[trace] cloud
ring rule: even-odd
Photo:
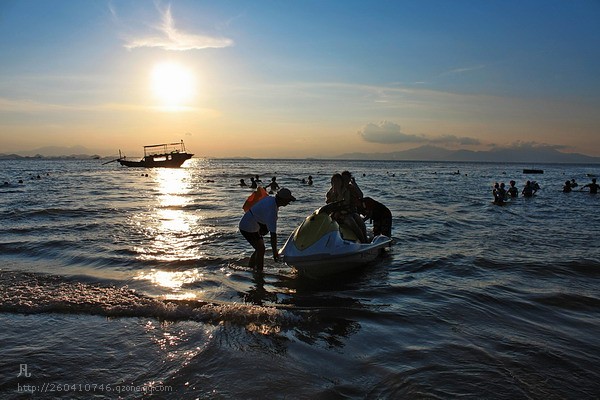
[[[175,22],[172,15],[170,5],[164,12],[162,16],[162,24],[154,29],[158,32],[155,35],[145,36],[130,39],[125,45],[126,48],[131,49],[146,47],[155,48],[161,48],[165,50],[178,51],[198,50],[209,48],[221,48],[228,47],[233,45],[233,40],[226,38],[201,35],[186,33],[179,30],[175,27]]]
[[[367,142],[388,144],[399,143],[419,143],[428,140],[422,136],[402,133],[399,125],[389,121],[382,121],[378,123],[370,123],[359,130],[358,134]]]
[[[478,139],[469,137],[460,137],[453,135],[444,135],[432,138],[422,135],[407,134],[402,132],[400,125],[389,121],[382,121],[378,123],[370,123],[360,129],[358,133],[365,141],[373,143],[391,144],[404,143],[424,143],[448,145],[480,145],[481,143]]]
[[[457,68],[447,71],[441,73],[440,76],[450,75],[461,74],[486,68],[486,66],[484,65],[476,65],[472,66],[460,68]]]

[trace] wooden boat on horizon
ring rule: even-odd
[[[129,167],[136,167],[153,168],[157,167],[170,168],[178,168],[187,160],[192,158],[193,154],[187,152],[183,140],[179,142],[144,146],[144,156],[140,161],[127,160],[126,156],[122,156],[119,149],[119,158],[112,161],[118,161],[121,165]]]

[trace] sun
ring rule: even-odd
[[[154,66],[151,75],[151,82],[152,92],[156,101],[160,104],[161,108],[166,110],[173,111],[184,109],[189,106],[196,94],[196,80],[194,74],[188,69],[179,63],[173,62],[164,62]]]

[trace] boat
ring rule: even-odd
[[[285,263],[293,268],[302,276],[312,279],[320,279],[368,265],[377,259],[391,243],[391,238],[383,235],[375,236],[370,243],[361,243],[350,229],[333,220],[330,215],[331,209],[329,204],[316,210],[302,222],[289,237],[280,251],[280,255]]]
[[[192,158],[193,154],[187,152],[183,140],[179,142],[144,146],[144,157],[138,161],[127,160],[119,150],[119,158],[113,161],[117,161],[122,165],[129,167],[139,167],[152,168],[157,167],[178,168],[187,160]]]
[[[545,172],[541,169],[523,169],[523,174],[542,174]]]

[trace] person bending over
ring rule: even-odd
[[[287,205],[296,199],[288,188],[283,188],[274,196],[268,196],[262,199],[248,210],[241,219],[239,223],[239,228],[241,233],[250,244],[254,250],[250,258],[249,267],[259,270],[263,270],[264,264],[265,246],[263,236],[270,231],[270,241],[274,260],[278,261],[279,257],[277,243],[277,229],[278,209]]]

